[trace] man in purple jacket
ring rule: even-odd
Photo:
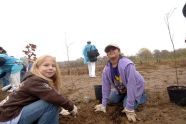
[[[138,71],[137,72],[133,62],[127,58],[121,56],[120,48],[117,45],[111,44],[105,47],[105,51],[109,59],[109,60],[105,67],[103,71],[102,78],[102,104],[96,105],[95,107],[95,111],[101,111],[106,113],[106,107],[108,103],[117,103],[121,101],[122,99],[124,109],[121,111],[126,113],[128,120],[131,121],[136,122],[136,118],[135,109],[136,109],[138,105],[145,103],[147,97],[144,91],[145,84],[144,83],[144,79]]]

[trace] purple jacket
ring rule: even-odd
[[[118,67],[119,73],[121,77],[122,81],[127,89],[127,95],[126,106],[122,105],[125,107],[130,110],[133,110],[134,108],[134,104],[135,100],[139,101],[144,91],[144,79],[138,71],[137,72],[134,63],[130,60],[124,57],[120,59],[118,63]],[[109,98],[111,90],[111,85],[113,85],[111,76],[110,67],[110,63],[108,63],[105,67],[103,71],[102,78],[102,103],[105,107],[106,106],[109,100]],[[114,85],[113,87],[115,88]]]

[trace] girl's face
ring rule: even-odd
[[[51,58],[47,57],[49,58],[46,58],[44,62],[42,63],[41,64],[38,68],[39,72],[44,76],[48,78],[50,78],[54,76],[56,72],[56,66],[55,61]]]
[[[110,49],[107,53],[107,55],[110,60],[114,60],[119,58],[120,54],[120,50],[116,49],[118,48],[112,48],[114,49]]]

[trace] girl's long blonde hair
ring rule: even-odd
[[[31,69],[30,72],[37,76],[42,78],[48,81],[50,86],[55,88],[59,93],[61,93],[62,87],[61,73],[60,68],[57,62],[56,63],[56,58],[52,56],[48,55],[44,55],[40,57],[36,59],[36,60],[33,64]],[[46,59],[47,58],[51,58],[55,63],[56,67],[56,71],[55,75],[51,78],[48,78],[44,76],[40,73],[38,67],[39,69],[39,67]]]

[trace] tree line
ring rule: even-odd
[[[130,57],[133,61],[141,63],[141,64],[146,63],[154,62],[159,63],[163,61],[173,61],[173,59],[179,60],[182,59],[186,58],[186,48],[182,48],[175,50],[175,54],[174,51],[162,50],[155,49],[152,53],[149,49],[145,48],[141,48],[138,53],[134,56],[129,56],[129,59]]]

